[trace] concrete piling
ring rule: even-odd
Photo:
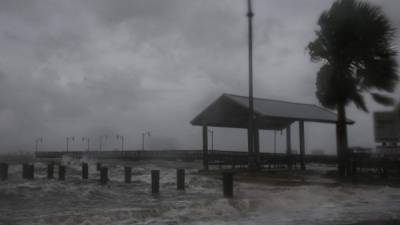
[[[184,190],[185,188],[185,169],[180,168],[178,169],[177,170],[177,190]]]
[[[49,179],[53,179],[54,177],[54,163],[49,163],[47,166],[47,178]]]
[[[232,198],[233,196],[233,173],[231,172],[224,172],[223,175],[223,189],[224,197],[228,198]]]
[[[124,167],[125,177],[125,183],[131,183],[131,175],[132,171],[131,167],[126,167],[128,166]]]
[[[59,169],[58,172],[59,176],[59,180],[65,180],[66,168],[65,166],[61,165],[59,165]]]
[[[6,163],[0,163],[0,180],[4,180],[8,179],[8,164]]]
[[[108,168],[106,167],[101,167],[100,170],[100,183],[102,184],[106,184],[108,181]]]
[[[159,192],[159,187],[160,171],[158,170],[152,170],[151,173],[151,192],[154,194],[158,194]]]
[[[86,163],[82,163],[82,179],[88,179],[88,164]]]
[[[101,170],[101,163],[97,163],[96,166],[96,170],[99,171]]]

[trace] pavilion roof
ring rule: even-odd
[[[283,101],[260,98],[254,98],[254,113],[256,118],[256,123],[259,129],[272,130],[278,130],[286,128],[292,123],[296,121],[331,123],[337,123],[337,115],[334,113],[324,108],[311,104],[298,103]],[[247,128],[248,120],[248,110],[249,106],[248,97],[229,94],[223,94],[205,109],[191,121],[191,124],[200,126],[204,124],[209,126],[220,127],[243,128]],[[347,124],[353,124],[354,121],[347,119]]]

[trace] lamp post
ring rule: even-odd
[[[36,139],[35,140],[35,152],[38,152],[38,145],[39,143],[43,143],[43,138],[41,137]]]
[[[69,149],[69,141],[72,141],[70,140],[74,141],[75,137],[73,136],[69,137],[66,137],[66,150],[68,153]]]
[[[121,135],[117,134],[116,137],[117,140],[121,139],[121,151],[124,151],[124,141],[125,137]]]
[[[100,136],[99,137],[99,150],[102,151],[103,143],[109,138],[108,137],[107,135],[102,135]],[[103,139],[105,139],[105,141],[103,142]]]
[[[142,135],[142,149],[144,152],[144,146],[145,142],[144,144],[145,138],[145,136],[149,136],[150,138],[151,135],[149,131],[145,131],[147,132],[143,132]]]
[[[87,151],[90,151],[90,138],[86,137],[82,137],[82,140],[83,144],[86,140],[87,144]]]
[[[256,153],[255,154],[254,147],[255,143],[254,126],[255,128],[254,121],[254,113],[253,90],[253,31],[252,29],[253,21],[252,21],[254,14],[252,10],[252,4],[251,0],[247,0],[247,3],[248,11],[246,15],[248,18],[248,62],[249,84],[249,108],[248,135],[248,141],[249,163],[249,167],[254,165],[254,163],[257,163],[255,159],[257,157],[254,157]],[[256,168],[259,165],[255,164]]]
[[[211,151],[215,150],[214,149],[213,145],[213,141],[214,131],[212,129],[208,129],[208,131],[211,135]]]

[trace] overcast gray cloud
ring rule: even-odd
[[[247,49],[246,4],[244,0],[83,0],[0,0],[0,143],[1,151],[29,150],[33,148],[34,138],[44,136],[43,150],[64,150],[66,136],[90,136],[95,144],[99,135],[110,135],[105,149],[120,148],[114,137],[118,133],[126,136],[127,149],[135,149],[141,147],[141,133],[149,129],[153,135],[148,139],[150,148],[200,148],[201,133],[199,128],[190,126],[189,122],[196,114],[223,92],[247,95]],[[319,104],[315,97],[315,78],[319,65],[311,63],[305,49],[306,44],[313,39],[319,14],[330,6],[331,0],[308,0],[294,1],[254,0],[255,14],[254,34],[255,54],[255,95],[261,97]],[[358,122],[349,129],[350,144],[355,145],[373,146],[372,116],[349,107],[349,116]],[[324,148],[332,153],[335,148],[335,134],[333,125],[307,124],[307,149]],[[215,146],[220,149],[246,149],[245,130],[215,129]],[[396,0],[375,0],[374,3],[381,5],[398,30],[400,25],[400,2]],[[272,132],[262,132],[262,146],[264,150],[271,150]],[[76,140],[71,149],[83,149],[83,144]],[[371,111],[383,109],[369,100]],[[284,136],[279,136],[280,148],[284,143]],[[298,141],[295,133],[293,141],[296,148]]]

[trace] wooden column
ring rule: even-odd
[[[304,121],[299,121],[299,132],[300,150],[300,158],[301,170],[305,170],[306,169],[305,160],[305,143],[304,126]]]
[[[254,136],[254,151],[256,167],[259,168],[260,166],[260,153],[259,155],[260,149],[259,134],[259,130],[257,126],[258,125],[255,125]]]
[[[208,127],[207,127],[204,122],[202,128],[203,146],[203,168],[204,170],[208,170]]]
[[[286,129],[286,138],[287,152],[286,150],[287,157],[288,169],[292,169],[292,154],[291,149],[292,151],[291,146],[291,135],[290,124]]]

